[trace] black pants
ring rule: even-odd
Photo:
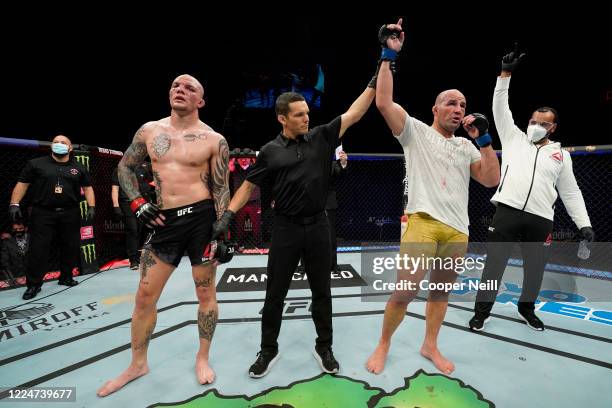
[[[336,209],[325,209],[329,225],[330,231],[331,270],[337,269],[337,249],[336,226]],[[299,261],[300,265],[304,265],[304,260],[302,256]]]
[[[280,331],[285,300],[295,269],[302,254],[305,262],[305,270],[312,294],[312,316],[318,336],[316,342],[318,348],[332,347],[332,305],[330,283],[330,240],[328,220],[322,212],[311,224],[301,225],[282,216],[275,216],[272,232],[272,239],[267,268],[267,289],[262,318],[262,333],[261,350],[268,352],[274,351],[278,349],[277,339]]]
[[[534,305],[540,290],[547,258],[553,222],[542,217],[499,204],[489,230],[487,242],[487,257],[481,280],[481,282],[487,283],[496,280],[498,288],[515,242],[520,242],[523,259],[523,265],[524,275],[522,292],[519,299],[518,308],[520,312],[534,311]],[[481,316],[488,316],[493,306],[498,290],[479,290],[476,298],[475,313]]]
[[[59,249],[60,279],[64,280],[72,278],[72,269],[78,265],[80,240],[80,211],[78,207],[62,210],[49,209],[41,207],[33,207],[30,219],[30,241],[28,253],[28,264],[26,272],[26,281],[28,287],[42,286],[44,276],[48,270],[49,251],[55,235],[57,234],[57,242]]]
[[[123,218],[125,225],[125,230],[126,250],[129,261],[139,263],[140,259],[141,239],[143,227],[141,223],[137,219],[130,207],[130,202],[126,201],[120,201],[119,204],[123,214]]]
[[[337,209],[327,209],[326,212],[328,221],[330,228],[330,240],[331,262],[331,269],[337,268],[337,249],[336,226],[336,215]]]

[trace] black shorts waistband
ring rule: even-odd
[[[179,207],[176,207],[168,209],[163,209],[162,212],[165,216],[170,215],[175,215],[188,209],[191,207],[192,211],[196,211],[205,210],[211,207],[214,207],[214,201],[211,199],[206,199],[201,201]]]
[[[326,218],[325,210],[321,212],[314,215],[305,217],[303,216],[292,216],[280,214],[275,214],[275,218],[295,224],[304,225],[308,225],[313,224],[318,221]]]

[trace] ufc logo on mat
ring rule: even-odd
[[[178,210],[177,212],[177,216],[181,216],[185,214],[192,213],[192,208],[194,207],[189,207],[187,208]]]

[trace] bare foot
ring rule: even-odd
[[[97,396],[104,397],[119,390],[124,386],[131,381],[148,373],[149,371],[148,367],[145,363],[144,365],[139,367],[135,367],[129,366],[124,372],[114,379],[107,381],[97,392]]]
[[[421,355],[430,360],[431,360],[439,371],[445,374],[450,374],[454,371],[455,367],[453,363],[449,360],[444,357],[437,348],[432,349],[423,345],[420,351]]]
[[[368,359],[366,365],[366,369],[370,372],[376,374],[380,374],[384,369],[386,359],[389,349],[389,345],[382,345],[379,343],[374,351]]]
[[[196,357],[196,373],[199,383],[203,385],[206,384],[210,384],[214,381],[215,377],[215,373],[209,365],[208,360],[198,355]]]

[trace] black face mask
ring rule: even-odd
[[[19,230],[21,231],[13,231],[13,235],[18,238],[22,238],[25,234],[25,231],[23,230]]]

